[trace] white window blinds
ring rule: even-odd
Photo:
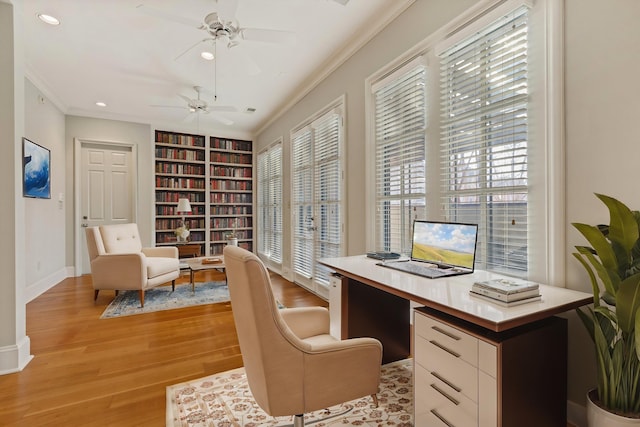
[[[374,102],[375,164],[376,197],[375,238],[376,250],[410,252],[412,223],[415,218],[423,218],[425,214],[425,198],[426,106],[426,68],[420,58],[408,64],[390,76],[372,86]]]
[[[342,240],[342,177],[340,157],[342,139],[341,135],[342,117],[338,109],[333,109],[294,134],[292,138],[293,164],[293,209],[294,215],[293,238],[293,267],[295,272],[306,278],[312,278],[318,284],[328,287],[329,270],[314,261],[319,258],[340,256]]]
[[[478,251],[476,261],[476,267],[525,276],[527,271],[528,149],[527,120],[528,116],[527,33],[528,8],[522,6],[443,53],[441,60],[442,144],[441,150],[444,205],[448,221],[479,223]]]
[[[258,155],[258,220],[259,240],[258,251],[264,257],[276,263],[282,263],[282,228],[283,224],[282,217],[282,185],[283,180],[282,169],[282,144],[278,143]]]

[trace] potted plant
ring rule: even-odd
[[[238,236],[236,232],[237,224],[237,218],[234,218],[232,222],[233,226],[232,231],[226,234],[227,245],[234,246],[238,246]]]
[[[577,246],[574,255],[587,271],[591,281],[594,305],[585,311],[578,308],[577,312],[595,344],[597,368],[597,388],[588,393],[587,419],[590,426],[640,425],[640,314],[638,310],[640,303],[640,212],[631,210],[623,203],[611,197],[600,194],[595,194],[609,209],[610,224],[595,226],[578,223],[572,224],[585,238],[591,246]]]

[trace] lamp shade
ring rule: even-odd
[[[178,205],[176,211],[179,213],[191,213],[192,209],[189,200],[186,198],[180,198],[178,202]]]

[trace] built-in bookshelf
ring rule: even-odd
[[[155,235],[156,245],[174,245],[178,242],[174,232],[183,216],[176,212],[179,198],[185,197],[189,199],[193,212],[185,216],[185,221],[190,231],[189,242],[201,244],[201,255],[221,254],[229,234],[235,232],[240,246],[249,250],[253,250],[253,197],[252,142],[248,141],[210,137],[208,147],[205,135],[195,135],[156,130],[155,135]]]
[[[210,137],[209,167],[210,233],[210,254],[221,254],[228,236],[232,232],[238,239],[238,245],[249,250],[253,250],[253,167],[252,142],[248,141]]]

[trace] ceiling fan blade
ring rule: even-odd
[[[207,108],[208,111],[219,112],[237,112],[237,108],[233,106],[215,106],[209,105]]]
[[[335,1],[337,3],[338,3],[344,6],[350,1],[348,0],[332,0]]]
[[[175,15],[175,14],[148,6],[141,4],[135,7],[137,10],[150,16],[166,20],[183,25],[189,26],[196,29],[200,28],[202,24],[199,21]]]
[[[234,21],[236,15],[238,4],[238,0],[216,0],[217,6],[216,10],[221,21]]]
[[[189,47],[173,59],[176,61],[189,52],[197,46],[203,43],[210,41],[214,41],[214,39],[212,38],[205,38],[195,43]]]
[[[178,96],[189,104],[193,102],[194,101],[190,98],[186,96],[179,94],[178,95]]]
[[[197,115],[197,113],[190,112],[190,113],[185,116],[182,120],[182,122],[187,123],[193,122]]]
[[[150,105],[150,107],[168,108],[181,109],[188,109],[187,107],[181,106],[163,105]]]
[[[264,29],[248,28],[242,28],[240,31],[241,37],[245,40],[259,41],[271,43],[285,44],[292,45],[296,43],[296,34],[292,32],[286,31]]]
[[[231,126],[234,122],[231,120],[221,116],[215,115],[211,115],[210,117],[215,120],[225,125]]]

